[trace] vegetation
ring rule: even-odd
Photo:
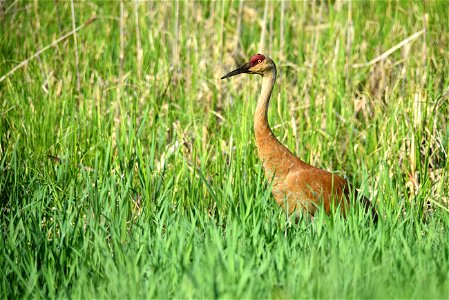
[[[0,83],[0,197],[1,201],[0,288],[1,298],[167,298],[289,298],[293,297],[384,298],[449,298],[448,127],[449,14],[447,2],[426,1],[342,2],[188,2],[0,1],[0,77],[10,72]],[[376,203],[382,218],[375,226],[361,212],[354,209],[348,217],[317,215],[313,221],[289,219],[274,202],[255,150],[251,120],[261,81],[258,76],[222,81],[218,78],[258,51],[269,55],[278,65],[279,78],[274,91],[269,118],[275,133],[297,156],[312,164],[344,175]],[[97,19],[11,73],[16,65],[95,15]]]

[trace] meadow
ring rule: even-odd
[[[0,298],[424,298],[449,298],[449,103],[449,3],[444,1],[293,1],[153,2],[133,1],[12,1],[0,1],[0,275]],[[304,161],[346,177],[375,204],[381,217],[376,226],[360,210],[352,210],[348,216],[317,214],[313,220],[294,221],[276,205],[261,166],[254,143],[252,118],[262,79],[256,75],[224,80],[219,78],[260,51],[276,61],[279,76],[272,97],[269,118],[274,134]]]

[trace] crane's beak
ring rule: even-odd
[[[230,72],[222,77],[220,78],[223,79],[227,78],[243,73],[250,73],[249,68],[250,68],[250,64],[248,63],[240,67],[235,70]]]

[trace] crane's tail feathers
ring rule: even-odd
[[[371,214],[374,223],[377,223],[378,221],[378,214],[376,209],[374,205],[367,197],[363,196],[361,197],[361,201],[366,213]]]

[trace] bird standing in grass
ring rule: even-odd
[[[350,186],[346,180],[339,176],[322,169],[317,168],[308,164],[297,157],[282,144],[274,135],[269,125],[267,113],[271,95],[276,79],[276,65],[270,58],[260,54],[255,54],[248,63],[225,75],[222,79],[244,73],[261,75],[263,79],[262,87],[254,117],[254,126],[256,143],[259,157],[262,162],[266,177],[273,180],[272,185],[272,192],[277,203],[289,213],[298,215],[302,212],[306,212],[313,216],[318,207],[322,206],[328,215],[334,207],[340,209],[345,216],[350,206],[349,198],[351,191]],[[362,197],[362,204],[367,211],[371,210],[373,218],[377,220],[377,214],[368,199]]]

